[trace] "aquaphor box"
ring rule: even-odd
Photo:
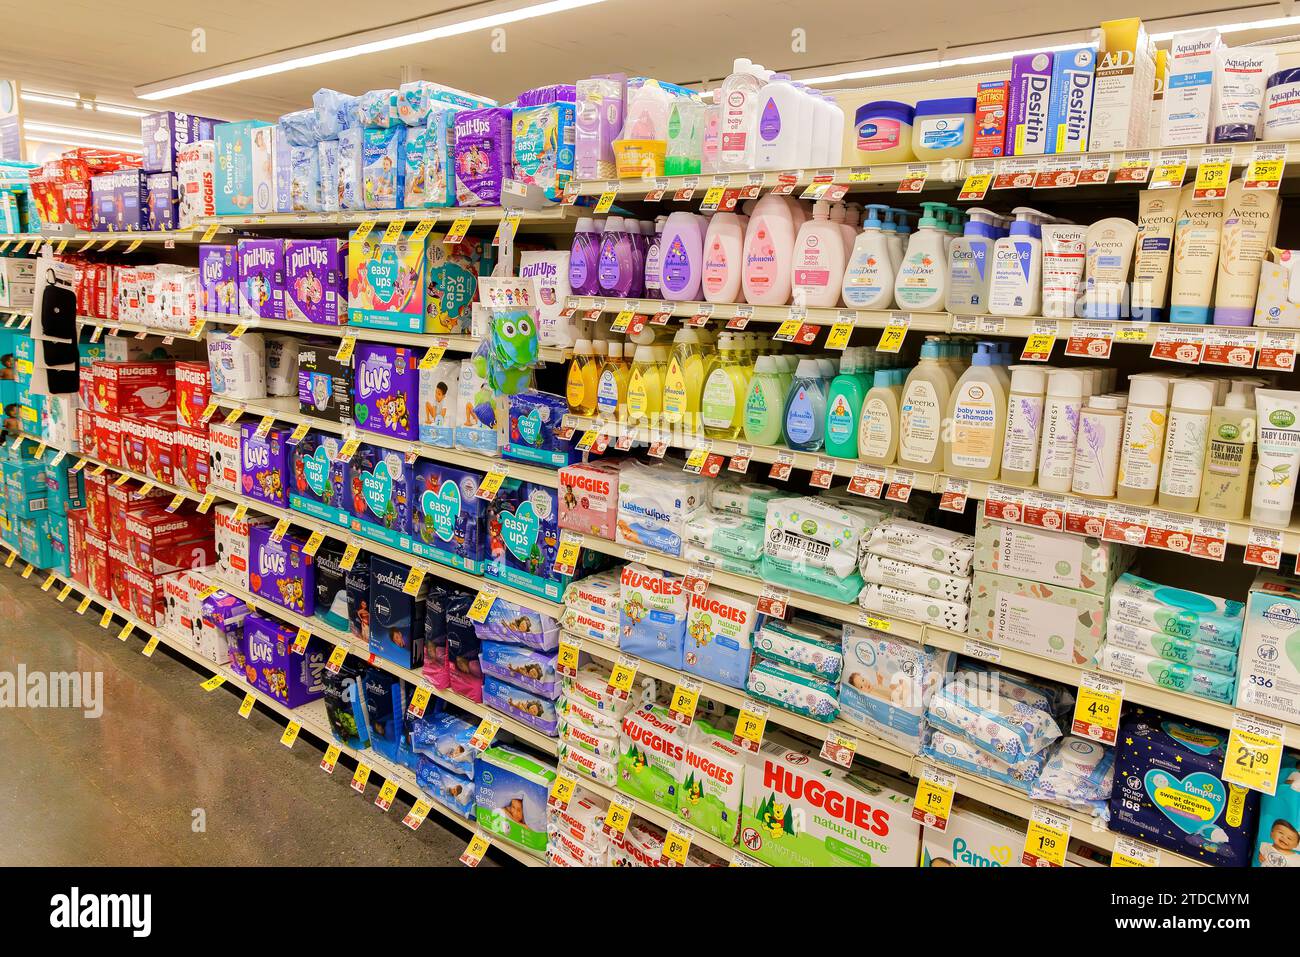
[[[1083,46],[1078,48],[1056,52],[1054,56],[1048,115],[1048,153],[1063,154],[1087,151],[1092,109],[1096,59],[1096,47]]]
[[[1138,17],[1100,23],[1102,37],[1095,74],[1092,120],[1088,143],[1089,150],[1111,150],[1134,149],[1146,146],[1155,76],[1155,47]]]
[[[1171,42],[1168,60],[1168,70],[1162,104],[1162,137],[1164,146],[1204,145],[1209,140],[1209,122],[1214,84],[1216,50],[1221,44],[1220,33],[1215,29],[1177,34]]]
[[[1048,109],[1052,82],[1053,54],[1049,52],[1039,52],[1015,57],[1012,62],[1005,155],[1040,155],[1048,152]]]

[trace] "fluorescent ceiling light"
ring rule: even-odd
[[[106,144],[90,142],[67,137],[32,134],[24,131],[24,137],[27,141],[58,145],[102,149],[108,148]],[[143,150],[136,148],[115,146],[114,149],[120,152],[141,154]]]
[[[79,105],[76,99],[68,97],[24,91],[21,94],[22,100],[32,102],[69,108],[75,108]]]
[[[86,128],[67,127],[36,122],[24,122],[23,127],[26,132],[41,133],[58,136],[68,136],[79,139],[100,140],[116,144],[134,145],[138,146],[142,143],[139,135],[134,136]]]
[[[549,0],[522,6],[509,3],[479,4],[499,11],[457,21],[458,12],[427,18],[394,28],[383,28],[354,35],[349,45],[334,47],[327,43],[313,44],[241,62],[249,65],[242,67],[238,63],[135,88],[135,94],[142,99],[157,100],[237,83],[243,81],[445,38],[555,14],[600,3],[605,0]],[[420,30],[418,24],[428,24]]]
[[[1300,23],[1300,16],[1286,16],[1273,18],[1218,25],[1214,27],[1194,27],[1159,33],[1151,34],[1152,39],[1157,42],[1170,39],[1177,35],[1203,29],[1216,29],[1221,33],[1233,33],[1264,29],[1271,29]]]
[[[150,114],[147,110],[99,102],[74,95],[66,95],[23,90],[20,97],[25,101],[68,108],[81,108],[90,111],[139,118]]]
[[[102,103],[97,101],[88,101],[87,105],[91,107],[94,112],[125,116],[130,117],[139,118],[150,115],[150,111],[140,109],[125,107]]]

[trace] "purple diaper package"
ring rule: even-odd
[[[425,650],[425,636],[423,619],[428,583],[424,582],[416,595],[407,594],[403,589],[410,569],[405,565],[375,554],[370,561],[370,570],[368,647],[371,653],[405,668],[419,671],[423,665]]]
[[[146,196],[147,228],[154,231],[173,230],[177,228],[177,220],[179,211],[177,178],[175,173],[174,172],[151,173],[146,176]]]
[[[406,547],[401,540],[410,535],[410,505],[413,489],[413,468],[406,463],[402,453],[362,442],[349,463],[349,526],[355,531],[394,547]]]
[[[558,719],[553,701],[485,674],[482,683],[482,702],[508,716],[521,721],[548,736],[557,736]]]
[[[145,175],[140,169],[130,168],[91,177],[90,183],[93,219],[93,230],[98,231],[141,231],[148,229],[147,204],[147,192]]]
[[[206,658],[216,663],[227,662],[235,671],[243,673],[245,666],[242,638],[243,621],[249,613],[245,601],[221,589],[201,601],[201,622],[196,650]]]
[[[284,241],[279,239],[238,239],[237,246],[238,280],[240,292],[239,315],[249,318],[285,319],[284,288]]]
[[[304,321],[325,325],[343,325],[347,320],[346,241],[334,238],[305,240],[291,239],[284,243],[284,267],[285,285],[284,308],[286,319]]]
[[[238,271],[236,247],[232,245],[212,245],[204,244],[199,247],[199,276],[200,298],[199,308],[201,312],[228,315],[238,314]]]
[[[326,658],[324,641],[314,637],[309,640],[305,653],[301,655],[292,652],[297,630],[254,613],[247,616],[244,623],[245,678],[258,689],[290,708],[298,707],[323,696]]]
[[[556,489],[508,478],[489,507],[489,557],[485,571],[488,577],[552,601],[560,601],[570,576],[556,575],[553,566],[559,539]]]
[[[483,673],[553,701],[560,693],[560,680],[555,669],[557,655],[538,652],[519,645],[481,639],[480,662]]]
[[[141,140],[143,151],[141,159],[141,168],[148,173],[176,171],[177,153],[195,141],[212,138],[212,129],[217,121],[180,112],[162,111],[141,117]]]
[[[253,593],[302,616],[309,618],[314,616],[316,591],[314,561],[305,551],[306,541],[290,534],[285,534],[279,542],[273,540],[274,528],[268,525],[251,525],[249,531],[249,588]]]
[[[483,701],[483,677],[479,658],[480,644],[474,622],[468,618],[468,611],[475,598],[475,594],[455,593],[445,601],[447,672],[449,690],[462,695],[475,702]]]
[[[525,646],[538,651],[553,652],[558,648],[559,626],[556,620],[545,614],[510,601],[499,596],[489,610],[486,620],[477,626],[481,639]]]
[[[507,440],[502,452],[502,457],[557,468],[571,464],[580,459],[583,454],[576,449],[577,438],[562,439],[555,434],[568,411],[568,401],[562,396],[531,389],[508,396],[509,413]]]
[[[348,514],[347,505],[349,463],[339,455],[343,441],[341,437],[324,433],[310,432],[297,442],[289,441],[288,445],[293,477],[289,492],[289,507],[296,511],[337,524],[346,524]]]
[[[415,463],[411,527],[412,550],[416,555],[476,574],[482,574],[486,557],[486,525],[487,503],[474,497],[481,480],[480,475],[421,458]]]
[[[258,423],[246,422],[240,425],[241,490],[245,496],[282,507],[287,505],[288,430],[271,428],[264,437],[257,437]]]
[[[454,123],[456,192],[457,206],[500,206],[502,183],[511,170],[513,161],[512,134],[512,110],[500,107],[463,111],[456,114]]]
[[[361,428],[371,432],[414,441],[419,437],[418,397],[419,391],[419,355],[408,347],[379,343],[357,343],[353,358],[355,370],[353,395],[354,403],[353,411],[356,423]]]

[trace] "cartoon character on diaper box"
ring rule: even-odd
[[[419,383],[418,357],[413,350],[403,346],[364,342],[357,345],[354,356],[355,372],[354,391],[354,417],[358,426],[368,431],[414,441],[419,437],[418,405]]]
[[[512,114],[513,179],[539,187],[550,202],[558,202],[562,197],[564,187],[573,172],[575,155],[574,135],[575,103],[559,101],[526,108],[516,108]]]
[[[412,500],[411,538],[415,541],[415,553],[481,575],[486,557],[486,526],[487,504],[475,496],[482,476],[420,458],[414,468],[414,494]]]
[[[400,204],[403,208],[421,208],[429,205],[427,194],[427,146],[430,138],[428,128],[424,126],[416,126],[407,130],[402,157],[404,163],[402,200]]]
[[[406,233],[394,243],[381,243],[381,233],[374,231],[360,240],[353,234],[348,241],[347,259],[349,323],[353,325],[413,332],[425,332],[427,265],[429,253],[428,237],[418,238]]]
[[[449,246],[442,242],[443,236],[435,235],[429,248],[426,293],[426,331],[444,334],[464,334],[470,331],[471,307],[476,298],[481,265],[485,251],[483,239],[468,236],[460,242]]]
[[[293,654],[292,647],[296,638],[296,629],[251,612],[243,621],[244,676],[250,684],[291,708],[295,708],[323,696],[326,658],[324,641],[316,637],[311,638],[303,655]]]
[[[277,239],[239,239],[237,245],[238,282],[240,295],[239,314],[247,318],[284,319],[284,241]]]
[[[406,464],[401,453],[362,443],[350,461],[348,477],[349,484],[348,507],[353,529],[393,544],[400,537],[410,534],[410,507],[414,480],[412,466]]]
[[[331,239],[286,240],[284,251],[285,287],[285,318],[325,325],[341,325],[347,322],[346,261],[347,246],[344,240]]]
[[[368,127],[362,130],[361,146],[363,202],[366,209],[396,209],[400,207],[404,192],[405,165],[402,156],[406,139],[406,127],[400,123],[386,128]]]
[[[336,523],[345,523],[348,512],[347,499],[349,484],[349,462],[340,456],[342,441],[338,436],[310,431],[301,441],[288,443],[292,466],[292,480],[289,490],[289,505],[292,509]]]
[[[454,123],[456,192],[457,206],[500,206],[502,183],[511,170],[512,161],[511,125],[513,112],[507,108],[488,108],[475,110],[466,110],[456,114]]]
[[[562,396],[531,389],[508,397],[508,425],[507,440],[502,452],[503,457],[557,467],[570,464],[583,454],[576,449],[577,439],[571,435],[567,440],[555,433],[562,425],[568,406],[566,399]]]
[[[305,617],[312,617],[315,613],[315,573],[313,557],[305,553],[306,541],[288,533],[276,542],[273,537],[274,529],[267,525],[252,525],[249,530],[249,588],[252,592]]]
[[[258,423],[246,422],[240,425],[241,490],[243,494],[264,502],[282,507],[287,506],[288,444],[289,431],[272,427],[263,438],[257,435],[259,427]]]
[[[432,368],[419,370],[419,442],[450,448],[454,446],[455,419],[457,414],[460,372],[460,360],[441,360]]]
[[[553,601],[559,601],[571,576],[557,575],[553,567],[559,540],[558,503],[555,489],[516,480],[507,480],[488,509],[488,561],[486,571],[488,576]]]

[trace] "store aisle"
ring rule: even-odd
[[[349,788],[350,774],[341,763],[333,777],[318,769],[321,752],[303,739],[290,751],[278,743],[282,726],[257,709],[246,722],[235,713],[240,699],[223,689],[207,694],[198,686],[203,676],[160,648],[151,659],[140,654],[141,640],[116,641],[119,624],[100,630],[98,605],[81,618],[75,614],[75,593],[63,606],[39,589],[39,577],[23,582],[15,569],[0,569],[0,671],[97,671],[103,674],[103,716],[89,719],[79,709],[0,709],[0,754],[5,758],[0,790],[0,865],[455,865],[468,840],[465,832],[445,829],[433,814],[415,834],[401,824],[399,803],[386,815],[373,805],[379,782],[373,780],[364,799]],[[205,811],[206,833],[193,832],[194,809]]]

